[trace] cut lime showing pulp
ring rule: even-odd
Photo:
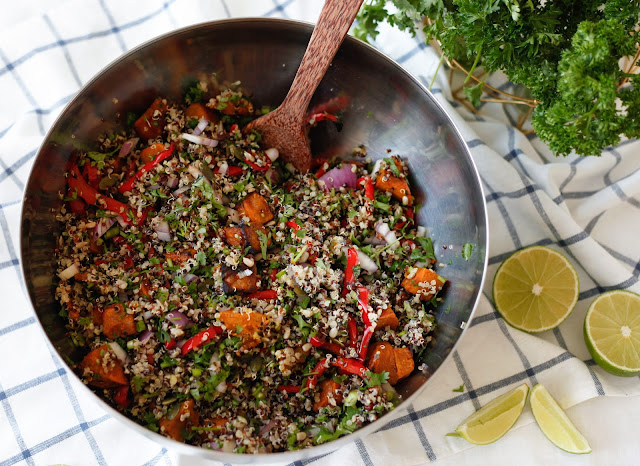
[[[640,296],[632,292],[621,290],[616,290],[599,295],[590,306],[585,319],[584,328],[584,335],[586,344],[595,362],[605,370],[615,375],[624,376],[634,376],[640,374]]]
[[[502,263],[495,276],[493,283],[493,298],[497,310],[508,323],[514,327],[527,332],[541,332],[555,328],[566,319],[573,309],[578,299],[579,283],[576,271],[569,261],[559,252],[543,246],[533,246],[515,252]]]
[[[530,405],[535,419],[538,425],[546,437],[553,443],[560,448],[570,453],[579,454],[591,453],[591,449],[587,441],[571,422],[557,402],[543,386],[539,384],[532,388],[530,396]]]
[[[492,443],[502,437],[515,423],[520,416],[526,403],[529,388],[527,384],[523,384],[518,387],[496,398],[488,403],[465,420],[456,428],[456,433],[468,441],[474,444],[481,445]]]

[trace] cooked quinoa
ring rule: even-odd
[[[57,240],[59,283],[55,292],[68,325],[69,338],[88,355],[74,366],[84,381],[101,397],[134,421],[176,440],[203,447],[241,453],[273,452],[298,449],[333,440],[379,418],[401,401],[392,385],[411,374],[418,356],[428,346],[435,323],[431,311],[446,280],[432,269],[436,262],[431,241],[413,221],[416,205],[407,179],[408,169],[400,157],[387,157],[373,164],[362,147],[341,160],[315,162],[317,173],[300,173],[272,148],[260,147],[260,134],[241,132],[246,122],[262,114],[236,86],[221,89],[202,80],[187,90],[184,103],[158,98],[143,115],[129,116],[130,129],[98,139],[95,152],[78,152],[69,164],[67,193],[57,217],[63,228]],[[312,125],[327,118],[321,109],[309,115]]]

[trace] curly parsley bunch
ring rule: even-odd
[[[367,0],[358,17],[356,35],[364,40],[376,37],[381,22],[415,33],[425,17],[430,20],[423,28],[428,40],[437,39],[446,55],[470,66],[470,74],[481,64],[488,72],[503,70],[512,82],[524,84],[539,103],[532,116],[533,127],[556,155],[567,155],[573,151],[581,155],[599,155],[606,146],[618,144],[622,136],[633,138],[640,136],[640,76],[623,72],[619,65],[621,57],[637,57],[638,20],[640,12],[640,0],[390,0]],[[469,94],[479,97],[482,82]],[[390,2],[395,7],[393,13],[388,7]]]

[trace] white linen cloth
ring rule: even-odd
[[[633,464],[640,456],[639,444],[632,435],[640,426],[640,377],[618,378],[605,373],[592,362],[584,344],[581,325],[591,300],[602,291],[621,288],[639,292],[640,254],[640,160],[637,140],[604,151],[601,157],[556,159],[535,136],[526,136],[512,128],[513,120],[501,105],[484,106],[479,117],[452,100],[445,69],[438,72],[433,93],[452,116],[469,145],[484,185],[490,222],[490,262],[483,298],[463,342],[432,379],[429,389],[404,414],[378,432],[312,463],[320,465],[339,464],[528,464]],[[53,3],[41,0],[22,3],[0,2],[0,275],[0,294],[5,302],[0,315],[0,464],[194,465],[206,462],[181,457],[125,428],[102,411],[86,393],[74,390],[57,356],[50,353],[27,300],[19,272],[18,245],[22,192],[39,144],[66,102],[98,71],[128,49],[165,32],[199,22],[241,16],[272,16],[315,21],[322,6],[321,0],[199,0],[138,1],[112,0],[75,0]],[[490,301],[492,279],[499,264],[514,251],[533,244],[545,244],[566,254],[579,272],[581,288],[578,306],[559,328],[534,337],[511,328],[497,315]],[[444,435],[487,401],[522,383],[543,383],[565,409],[597,397],[601,398],[567,411],[595,448],[590,456],[576,457],[558,450],[540,432],[527,408],[511,433],[494,445],[476,448],[461,439]],[[428,85],[439,61],[434,51],[409,35],[384,27],[375,45]],[[626,396],[622,401],[602,397]],[[453,390],[464,384],[463,393]]]

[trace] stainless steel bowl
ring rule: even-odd
[[[236,463],[252,461],[266,462],[294,460],[324,454],[380,428],[418,396],[430,396],[424,390],[430,378],[450,354],[464,332],[462,328],[471,318],[481,291],[486,267],[487,237],[486,207],[478,175],[465,144],[451,120],[435,99],[418,81],[387,57],[360,41],[349,37],[344,43],[316,93],[312,104],[325,101],[341,93],[351,96],[352,102],[345,114],[342,130],[326,124],[323,131],[312,134],[314,152],[327,151],[347,155],[356,145],[365,144],[372,158],[387,157],[387,150],[407,157],[418,200],[424,206],[417,216],[418,223],[428,227],[440,261],[450,264],[441,272],[451,281],[435,314],[438,324],[434,342],[424,358],[424,371],[417,371],[397,387],[406,399],[398,409],[350,435],[329,443],[300,451],[257,455],[226,454],[182,444],[148,430],[125,417],[95,395],[95,401],[125,425],[180,453]],[[312,31],[312,25],[294,21],[274,19],[239,19],[214,22],[189,27],[157,38],[129,52],[108,66],[84,87],[62,113],[46,137],[35,161],[25,192],[21,230],[21,262],[25,283],[38,318],[52,345],[64,361],[78,361],[81,356],[66,337],[65,322],[58,315],[59,307],[54,297],[56,279],[54,254],[55,238],[61,228],[53,216],[60,204],[58,193],[64,189],[65,164],[73,150],[89,148],[99,135],[114,128],[117,120],[129,111],[140,113],[156,95],[179,99],[182,77],[215,72],[221,81],[240,81],[259,104],[277,105],[282,101],[291,83]],[[463,243],[473,244],[473,252],[467,261],[459,253]],[[73,375],[79,390],[89,390]]]

